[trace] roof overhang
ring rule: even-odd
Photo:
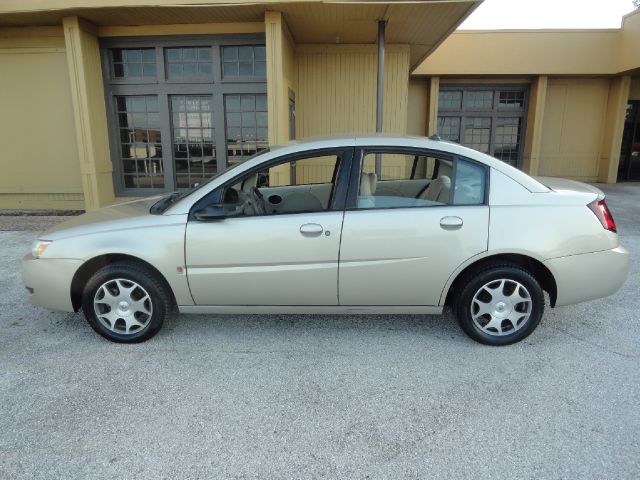
[[[412,69],[421,63],[483,0],[411,0],[407,1],[315,0],[282,1],[260,0],[211,1],[167,0],[5,0],[0,5],[0,26],[48,26],[61,24],[63,18],[69,16],[79,16],[98,26],[126,26],[250,22],[263,22],[265,11],[281,11],[296,43],[309,44],[341,43],[346,44],[374,44],[377,37],[377,20],[387,20],[386,42],[410,45]]]

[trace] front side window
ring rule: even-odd
[[[485,195],[486,171],[485,167],[463,159],[456,159],[445,156],[425,154],[380,152],[368,152],[363,159],[356,209],[376,209],[410,207],[425,207],[449,205],[479,205],[484,203]]]
[[[222,195],[225,216],[247,216],[324,211],[330,209],[334,188],[341,159],[341,153],[323,155],[316,155],[283,162],[265,169],[245,175],[232,185],[227,187]]]

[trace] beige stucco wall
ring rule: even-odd
[[[625,71],[640,68],[640,9],[624,17],[621,33],[620,48],[618,60],[620,71]]]
[[[429,86],[429,79],[416,77],[412,77],[409,81],[408,92],[407,121],[407,134],[412,135],[425,136],[427,132],[428,102]]]
[[[354,132],[374,132],[376,115],[376,49],[374,45],[297,45],[296,52],[298,75],[298,90],[296,99],[297,113],[297,128],[299,138],[313,136]],[[385,59],[384,109],[383,132],[405,133],[407,126],[407,113],[409,62],[409,48],[403,45],[387,45]]]
[[[9,209],[38,208],[80,209],[84,208],[71,98],[63,32],[61,28],[23,28],[19,29],[0,29],[0,104],[2,108],[0,116],[0,142],[2,146],[0,162],[0,207]]]
[[[599,164],[606,117],[610,81],[606,79],[550,79],[548,82],[544,110],[538,175],[570,177],[586,181],[597,181],[599,172]]]

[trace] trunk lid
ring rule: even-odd
[[[597,187],[578,181],[555,177],[533,177],[538,181],[550,189],[558,193],[576,193],[586,195],[595,195],[599,198],[604,198],[604,193]]]

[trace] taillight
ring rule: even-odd
[[[595,214],[595,215],[601,223],[604,228],[613,232],[617,232],[616,224],[610,211],[604,199],[600,200],[595,200],[586,206]]]

